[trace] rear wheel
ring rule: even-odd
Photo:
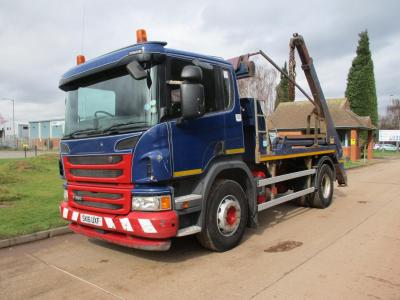
[[[207,200],[207,207],[205,221],[205,225],[202,231],[197,237],[203,247],[216,251],[221,252],[229,250],[233,248],[239,243],[243,236],[247,222],[248,212],[248,207],[245,194],[242,188],[237,182],[230,180],[219,180],[214,183]]]
[[[308,176],[306,177],[301,177],[294,180],[292,184],[293,190],[295,192],[297,192],[307,188],[308,178],[309,180]],[[307,194],[309,195],[304,195],[300,197],[293,200],[294,203],[299,206],[304,207],[309,207],[309,196],[311,195]]]
[[[318,208],[326,208],[331,205],[332,200],[334,187],[333,182],[333,172],[331,168],[327,164],[323,164],[319,169],[317,175],[317,180],[316,185],[317,191],[310,195],[310,203],[311,207]]]
[[[316,191],[312,193],[302,196],[293,201],[299,206],[305,207],[320,208],[326,208],[331,204],[333,195],[333,188],[334,190],[333,181],[333,172],[329,165],[323,164],[318,170],[317,174]],[[307,177],[303,177],[303,178],[296,181],[294,185],[294,192],[299,191],[307,188]]]

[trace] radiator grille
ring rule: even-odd
[[[80,205],[85,206],[99,208],[115,210],[121,209],[124,206],[120,204],[107,203],[90,201],[82,200],[75,200],[74,198],[74,202]]]
[[[124,196],[121,194],[107,193],[97,192],[85,191],[75,190],[74,189],[73,194],[80,197],[85,197],[85,196],[94,198],[113,199],[120,199]]]
[[[103,155],[99,156],[72,156],[68,157],[68,161],[72,164],[77,165],[99,165],[112,164],[116,164],[122,161],[122,156],[118,155]]]
[[[71,169],[70,172],[73,176],[83,177],[102,178],[115,178],[122,175],[123,171],[121,170],[111,170],[91,169],[93,170],[85,169]]]

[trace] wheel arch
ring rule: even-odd
[[[324,164],[328,164],[334,173],[335,173],[335,168],[334,163],[331,157],[325,155],[320,157],[315,160],[314,164],[318,169]]]
[[[257,212],[256,189],[256,184],[249,168],[243,161],[237,160],[224,160],[222,161],[214,162],[208,169],[205,176],[201,180],[194,189],[194,193],[201,194],[203,199],[201,215],[199,219],[201,227],[205,222],[207,204],[207,200],[212,186],[218,179],[227,179],[232,180],[241,185],[246,195],[249,208],[249,226],[254,228],[257,224]]]

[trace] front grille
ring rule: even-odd
[[[76,199],[72,200],[76,203],[80,205],[91,207],[107,209],[116,210],[120,209],[124,206],[123,205],[117,204],[105,203],[101,202],[97,202],[82,200],[74,200]]]
[[[74,176],[83,177],[102,178],[115,178],[121,176],[123,172],[122,170],[111,170],[85,169],[70,169],[70,173]]]
[[[63,159],[64,171],[67,181],[84,182],[89,182],[123,184],[127,184],[131,183],[132,167],[132,154],[121,154],[119,155],[113,154],[107,155],[94,155],[64,156]]]
[[[123,197],[123,195],[121,194],[107,193],[97,192],[85,191],[75,190],[74,189],[73,194],[80,197],[85,197],[85,196],[93,198],[114,199],[119,199]]]
[[[68,161],[72,164],[77,165],[99,165],[112,164],[116,164],[122,161],[122,156],[120,155],[101,155],[97,156],[72,156],[68,157]]]
[[[131,189],[133,188],[132,181],[132,154],[109,154],[107,155],[95,155],[63,156],[63,161],[65,177],[68,181],[68,192],[71,205],[76,208],[101,213],[124,214],[129,213],[131,208]]]

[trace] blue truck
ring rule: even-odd
[[[257,227],[259,211],[290,201],[302,206],[325,208],[331,204],[335,179],[340,186],[348,184],[343,167],[342,149],[311,59],[302,37],[295,33],[290,43],[292,51],[297,49],[312,94],[312,98],[294,81],[293,77],[285,73],[261,50],[229,60],[167,48],[166,42],[148,41],[145,30],[137,30],[137,43],[88,61],[81,55],[77,57],[77,65],[62,76],[59,86],[66,94],[65,133],[60,145],[60,173],[64,180],[64,198],[60,205],[60,213],[74,232],[90,237],[133,248],[160,251],[170,249],[172,238],[196,234],[202,246],[214,251],[226,251],[239,244],[247,227]],[[309,117],[307,132],[300,136],[277,135],[268,128],[268,122],[261,100],[239,97],[237,81],[254,76],[255,66],[251,59],[255,54],[265,58],[288,77],[293,87],[297,86],[316,107]]]

